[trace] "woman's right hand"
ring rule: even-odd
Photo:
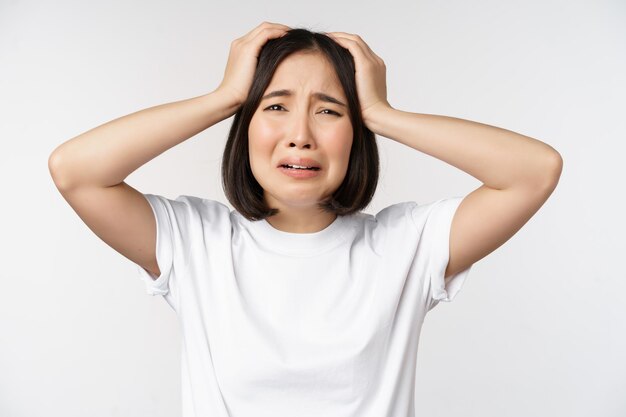
[[[282,37],[291,28],[286,25],[264,22],[242,37],[234,40],[231,44],[228,60],[225,71],[223,80],[216,89],[228,95],[240,106],[246,99],[252,84],[253,77],[256,69],[258,56],[262,47],[269,39]]]

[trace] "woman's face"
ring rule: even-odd
[[[353,137],[352,125],[348,114],[347,101],[332,65],[320,53],[293,53],[279,64],[263,97],[278,90],[290,90],[291,94],[281,94],[262,99],[251,120],[248,130],[250,163],[253,175],[264,190],[265,201],[272,207],[285,211],[296,208],[303,209],[313,208],[320,201],[331,195],[341,184],[346,174]],[[301,171],[289,170],[280,166],[283,158],[307,158],[313,160],[320,169],[316,171]],[[300,165],[312,165],[305,162]]]

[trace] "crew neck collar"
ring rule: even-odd
[[[258,241],[266,250],[286,255],[301,256],[312,256],[326,251],[336,246],[344,239],[349,226],[348,216],[337,215],[333,222],[323,229],[317,232],[307,233],[295,233],[282,231],[273,227],[266,219],[255,221],[249,221],[239,213],[239,217],[247,226],[254,239]]]

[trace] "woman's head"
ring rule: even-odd
[[[240,213],[250,220],[260,220],[278,213],[281,207],[305,208],[310,207],[339,215],[350,214],[364,209],[374,196],[379,174],[379,157],[374,134],[366,127],[361,117],[354,73],[354,60],[349,52],[324,34],[311,32],[305,29],[292,29],[285,36],[267,41],[261,50],[251,88],[245,101],[235,115],[224,152],[222,164],[222,179],[226,197]],[[291,157],[313,159],[320,168],[311,178],[301,179],[287,175],[279,165],[282,159]]]

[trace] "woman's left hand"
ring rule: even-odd
[[[386,67],[384,61],[372,51],[360,36],[343,32],[328,32],[326,34],[342,46],[349,50],[355,61],[355,76],[357,87],[357,92],[361,107],[361,114],[366,125],[371,129],[368,123],[373,114],[391,107],[387,100],[386,79]]]

